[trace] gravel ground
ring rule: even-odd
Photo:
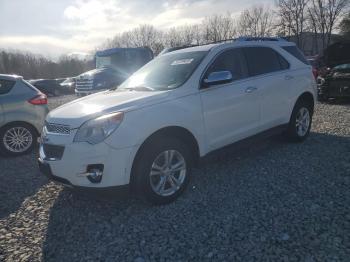
[[[0,159],[0,261],[97,261],[185,261],[189,260],[204,261],[272,261],[350,261],[350,103],[317,104],[312,131],[308,140],[302,144],[288,144],[278,136],[238,150],[233,148],[222,150],[209,157],[194,171],[192,180],[184,195],[168,206],[151,206],[131,197],[95,197],[74,193],[49,181],[38,172],[36,163],[37,153],[15,159]],[[72,95],[49,101],[51,107],[72,99]]]

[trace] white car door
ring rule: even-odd
[[[240,48],[235,48],[223,52],[216,57],[203,76],[203,80],[207,79],[210,74],[214,72],[230,71],[232,75],[232,80],[227,83],[219,83],[212,85],[201,87],[200,94],[202,103],[203,113],[206,130],[206,135],[208,144],[211,150],[227,145],[244,138],[259,132],[260,126],[260,110],[259,91],[254,83],[248,77],[247,69],[243,53]]]
[[[249,74],[252,76],[255,81],[260,94],[261,108],[261,126],[263,130],[269,129],[285,123],[289,118],[290,99],[291,97],[290,91],[292,76],[289,72],[289,63],[276,51],[269,47],[246,47],[243,48],[245,56],[247,60]]]

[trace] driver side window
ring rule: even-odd
[[[223,71],[230,71],[233,77],[233,80],[237,80],[245,78],[248,76],[246,65],[243,52],[240,48],[236,48],[236,49],[227,50],[220,54],[210,66],[205,75],[206,78],[210,73],[214,72]]]

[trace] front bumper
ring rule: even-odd
[[[48,158],[43,149],[43,144],[40,144],[39,154],[40,156],[38,160],[40,171],[50,179],[70,187],[101,188],[100,189],[118,186],[125,186],[129,184],[130,178],[130,172],[132,163],[134,147],[119,149],[115,149],[103,142],[96,145],[91,145],[87,143],[72,143],[64,145],[64,152],[60,160],[52,157]],[[97,183],[92,183],[86,175],[89,165],[103,165],[103,173],[101,181]]]
[[[320,96],[324,96],[336,98],[345,97],[350,97],[350,80],[342,80],[336,79],[338,80],[331,79],[328,79],[324,80],[318,84],[318,95]]]
[[[127,195],[130,191],[129,184],[126,185],[114,186],[97,188],[89,187],[76,186],[72,185],[69,181],[60,177],[53,175],[51,169],[50,164],[43,161],[39,158],[38,160],[38,164],[40,172],[45,175],[48,179],[72,189],[83,192],[92,193],[108,193],[117,194],[122,195],[120,196]]]

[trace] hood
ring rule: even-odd
[[[78,128],[86,121],[95,118],[104,114],[119,111],[126,112],[164,101],[168,96],[170,92],[160,91],[144,91],[122,90],[117,90],[115,91],[106,91],[94,94],[71,102],[63,105],[55,109],[49,113],[46,119],[47,122],[68,125],[72,128]]]

